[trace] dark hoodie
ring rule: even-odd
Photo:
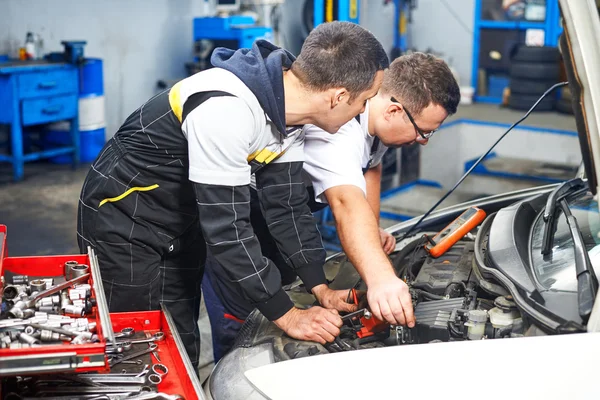
[[[291,53],[264,40],[257,40],[251,49],[246,49],[233,50],[225,48],[218,48],[214,50],[211,59],[212,66],[224,69],[233,73],[254,93],[263,109],[282,135],[286,136],[285,101],[283,81],[283,70],[290,68],[295,58]]]

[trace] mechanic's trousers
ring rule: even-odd
[[[231,350],[234,345],[237,335],[247,317],[254,309],[250,300],[243,296],[235,284],[229,281],[223,269],[209,251],[206,258],[205,273],[202,283],[204,299],[211,325],[213,348],[213,352],[215,363]],[[279,269],[282,280],[282,285],[290,284],[296,279],[297,275],[287,264],[284,257],[280,252],[268,229],[266,222],[262,214],[256,192],[251,189],[251,212],[250,219],[255,234],[260,242],[262,254],[271,260]],[[312,211],[317,211],[325,207],[310,201],[309,205]],[[310,187],[309,192],[310,199],[314,199],[314,193]]]
[[[175,205],[158,205],[154,200],[150,203],[144,201],[139,193],[133,193],[113,203],[108,202],[98,207],[106,193],[123,193],[125,183],[133,181],[134,176],[140,186],[156,183],[169,188],[169,181],[160,181],[160,176],[147,177],[153,180],[146,182],[141,168],[118,148],[118,144],[111,141],[93,166],[84,184],[80,201],[78,220],[78,241],[81,252],[87,252],[87,246],[93,246],[97,255],[110,312],[157,310],[162,302],[171,314],[193,366],[197,369],[200,351],[200,339],[198,323],[201,293],[201,283],[206,253],[206,245],[201,233],[197,217],[189,216],[187,226],[177,235],[168,228],[180,225],[181,218],[171,224],[163,218],[179,218],[173,211]],[[159,215],[162,219],[160,225],[154,222]],[[165,202],[181,200],[164,199]],[[118,164],[118,170],[113,167]]]

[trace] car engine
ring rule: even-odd
[[[342,328],[342,333],[336,341],[326,347],[329,352],[336,352],[364,348],[398,345],[466,340],[490,339],[522,336],[524,331],[523,321],[520,313],[511,297],[497,285],[480,283],[485,279],[474,274],[475,242],[467,238],[459,241],[442,256],[433,259],[424,248],[425,238],[419,237],[391,256],[397,275],[408,284],[412,296],[416,323],[415,327],[392,326],[377,320],[367,312],[359,317],[347,320]],[[360,281],[355,287],[359,292],[366,287]],[[358,307],[365,307],[367,301],[363,298]],[[495,292],[489,288],[496,288]]]

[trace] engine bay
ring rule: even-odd
[[[434,258],[424,249],[426,238],[418,236],[403,248],[390,256],[397,275],[408,284],[412,297],[416,323],[414,327],[388,325],[380,321],[369,321],[375,318],[367,313],[359,317],[346,320],[339,338],[334,343],[324,346],[330,353],[355,349],[400,345],[468,340],[492,339],[524,336],[525,328],[521,314],[511,296],[498,285],[485,285],[487,290],[480,285],[481,281],[474,272],[475,252],[475,241],[470,237],[466,237],[459,241],[440,257]],[[360,292],[367,289],[361,281],[355,288]],[[490,287],[497,287],[495,293]],[[364,299],[360,306],[366,306]]]

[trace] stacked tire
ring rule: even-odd
[[[548,46],[540,47],[522,46],[517,47],[511,58],[510,75],[510,90],[509,107],[518,110],[529,110],[542,94],[553,85],[558,82],[560,73],[559,64],[560,54],[557,48]],[[556,95],[553,93],[545,97],[536,107],[535,111],[550,111],[555,109],[556,101]]]

